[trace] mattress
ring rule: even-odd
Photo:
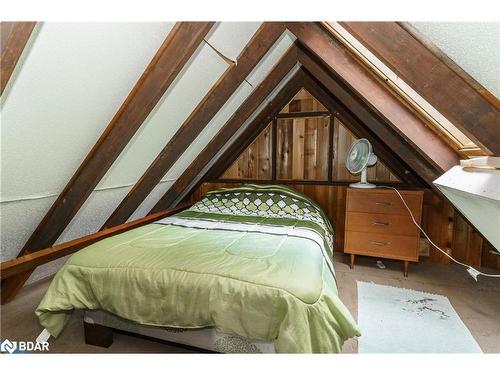
[[[193,329],[186,328],[164,327],[159,327],[143,325],[119,317],[110,313],[100,310],[84,311],[84,321],[88,323],[97,324],[119,330],[155,338],[174,343],[182,344],[215,352],[224,353],[237,353],[241,354],[264,353],[275,353],[273,342],[269,342],[258,340],[252,340],[241,336],[228,334],[219,332],[213,327]]]
[[[56,275],[36,311],[41,324],[57,338],[73,309],[101,310],[145,326],[191,329],[209,328],[230,336],[273,343],[277,353],[340,352],[344,340],[359,334],[355,321],[338,297],[332,261],[333,229],[323,212],[313,201],[293,190],[275,185],[262,186],[246,185],[241,187],[212,191],[189,209],[170,217],[97,242],[74,254]]]

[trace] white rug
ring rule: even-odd
[[[362,334],[358,341],[358,353],[482,353],[481,349],[450,303],[447,297],[434,294],[358,281],[358,323]]]

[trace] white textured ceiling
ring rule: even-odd
[[[46,23],[41,26],[21,68],[6,97],[2,97],[1,162],[2,178],[1,201],[21,198],[58,194],[62,190],[127,96],[174,24],[155,23]]]
[[[500,22],[416,22],[411,24],[428,38],[449,57],[477,81],[497,97],[500,98]]]

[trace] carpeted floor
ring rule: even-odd
[[[334,263],[336,271],[340,297],[356,318],[357,316],[357,280],[439,294],[447,296],[453,307],[472,334],[484,353],[500,353],[500,280],[481,278],[477,283],[459,266],[424,263],[410,266],[409,278],[403,278],[401,262],[385,261],[386,269],[380,269],[375,266],[376,259],[358,256],[354,270],[349,269],[346,258],[338,253]],[[123,334],[116,333],[113,345],[107,349],[86,345],[83,338],[82,312],[75,312],[58,340],[50,339],[50,352],[54,353],[190,353],[195,351]],[[23,289],[14,301],[1,307],[1,315],[0,338],[14,340],[34,340],[41,331],[34,312],[51,280],[43,280]],[[343,353],[357,353],[357,341],[353,339],[346,342],[343,349]]]

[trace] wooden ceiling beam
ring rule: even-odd
[[[214,164],[206,174],[208,180],[217,178],[234,163],[241,154],[273,120],[276,116],[293,98],[303,87],[303,78],[304,74],[302,70],[298,70],[294,75],[273,99],[246,128],[236,141],[233,142],[218,160]]]
[[[101,240],[133,229],[156,221],[175,214],[187,208],[187,205],[182,205],[171,209],[162,211],[155,214],[146,216],[124,224],[101,231],[48,248],[0,263],[0,276],[2,280],[7,279],[34,269],[39,266],[76,252],[81,249]]]
[[[2,95],[23,51],[36,24],[36,22],[1,22],[0,25],[1,47],[0,70],[0,95]]]
[[[392,93],[390,89],[367,69],[330,33],[318,23],[302,22],[286,22],[287,27],[298,39],[303,46],[322,61],[329,71],[335,75],[337,80],[342,83],[347,90],[355,94],[358,100],[362,101],[365,107],[370,109],[407,142],[411,144],[415,152],[435,166],[438,174],[447,170],[459,163],[459,155],[430,129],[424,121],[419,117],[404,103]],[[430,183],[433,176],[427,176],[425,180]],[[413,168],[416,172],[419,168]]]
[[[231,140],[238,130],[251,115],[256,111],[261,103],[271,94],[273,90],[286,76],[297,63],[297,48],[294,44],[285,54],[267,76],[243,103],[190,165],[163,196],[152,211],[153,212],[163,209],[160,207],[170,207],[186,190],[189,186],[205,168],[208,163],[215,158],[220,149]]]
[[[37,227],[21,251],[20,256],[52,246],[131,139],[201,43],[212,27],[215,22],[182,22],[175,25],[138,81],[99,139]],[[23,285],[30,275],[31,271],[3,281],[0,289],[2,303],[9,301]]]
[[[299,61],[307,71],[308,71],[320,82],[373,133],[377,135],[387,146],[417,174],[426,182],[429,184],[441,174],[442,170],[421,156],[420,153],[414,151],[415,146],[409,143],[398,133],[393,130],[391,126],[363,101],[359,98],[337,77],[329,70],[325,63],[307,49],[303,48],[299,48],[298,53]],[[435,134],[434,138],[439,138]],[[458,164],[458,154],[456,157]]]
[[[192,181],[182,180],[182,186],[174,189],[169,193],[165,194],[151,211],[153,213],[169,205],[179,204],[183,198],[189,196],[205,181],[216,178],[226,169],[228,165],[234,161],[237,157],[259,134],[272,120],[277,113],[293,98],[302,87],[302,71],[297,71],[276,95],[257,115],[245,128],[242,132],[220,156],[214,155],[217,158],[210,168],[206,169],[211,159],[205,162],[205,167],[200,170],[201,176],[196,175],[197,179],[193,185]],[[240,118],[240,127],[248,117]],[[229,138],[226,143],[232,141]]]
[[[409,85],[478,146],[500,156],[500,101],[493,95],[453,62],[441,51],[409,25],[395,22],[340,22],[342,26],[368,49],[380,59],[406,83]]]
[[[413,173],[407,164],[394,154],[387,146],[358,119],[337,99],[319,82],[305,69],[304,82],[304,88],[325,106],[329,112],[333,114],[358,138],[365,138],[369,140],[373,147],[375,153],[391,170],[396,175],[404,182],[412,186],[426,186],[425,182]]]
[[[123,223],[129,218],[185,151],[219,111],[270,49],[281,36],[285,30],[284,24],[279,22],[265,22],[257,31],[238,57],[236,63],[230,66],[190,115],[163,149],[104,224],[103,228],[105,228]]]

